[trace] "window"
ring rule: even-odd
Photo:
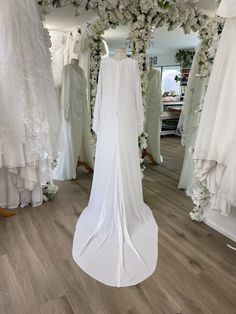
[[[161,66],[154,67],[161,72],[162,82],[162,94],[167,93],[165,92],[171,93],[176,95],[180,95],[181,90],[180,87],[180,81],[176,81],[175,78],[176,76],[180,77],[180,66],[176,65],[174,66]]]

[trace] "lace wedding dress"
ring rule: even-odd
[[[144,117],[138,65],[135,60],[127,58],[120,60],[109,58],[104,58],[101,63],[94,115],[93,128],[97,135],[97,142],[94,175],[92,189],[88,206],[81,214],[76,227],[73,244],[73,258],[84,271],[94,278],[108,285],[119,287],[134,285],[144,280],[154,272],[157,261],[157,226],[151,211],[143,200],[142,186],[139,159],[138,136],[143,130],[143,121]]]
[[[55,157],[60,117],[52,77],[49,51],[46,45],[44,32],[35,1],[29,0],[1,0],[0,5],[0,109],[0,207],[14,208],[27,205],[30,201],[34,206],[41,205],[42,199],[41,184],[51,180],[51,159]]]

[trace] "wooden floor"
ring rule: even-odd
[[[95,281],[80,270],[74,262],[71,256],[72,241],[75,225],[80,213],[87,204],[91,187],[92,175],[81,172],[79,180],[60,184],[60,191],[55,201],[46,203],[40,208],[19,209],[17,215],[9,219],[0,218],[0,314],[55,314],[72,314],[149,314],[176,313],[193,314],[197,313],[228,314],[236,313],[236,252],[225,247],[230,241],[205,225],[192,222],[189,218],[188,212],[192,207],[191,201],[177,187],[182,161],[183,151],[178,138],[167,137],[162,140],[162,150],[165,162],[159,166],[148,166],[144,180],[144,190],[145,200],[152,209],[159,226],[159,258],[156,272],[144,282],[136,286],[128,288],[111,288]]]

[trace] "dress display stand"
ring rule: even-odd
[[[144,203],[143,198],[141,175],[139,160],[138,135],[142,133],[144,118],[139,70],[137,62],[131,58],[127,58],[124,49],[118,49],[114,58],[109,57],[102,59],[100,68],[93,124],[93,129],[97,135],[97,141],[93,184],[88,206],[81,214],[77,223],[73,243],[73,257],[76,262],[87,274],[101,282],[110,286],[121,287],[134,285],[144,280],[155,271],[157,260],[157,226],[151,211],[148,206]]]
[[[198,178],[206,184],[211,196],[209,207],[204,213],[205,222],[221,232],[227,233],[232,239],[236,240],[236,217],[235,213],[236,199],[236,148],[235,143],[236,125],[235,121],[236,111],[236,85],[235,81],[236,65],[236,44],[235,40],[236,18],[236,0],[222,0],[219,6],[217,13],[220,17],[225,17],[226,21],[222,32],[210,77],[200,122],[194,155],[196,163],[195,172]],[[213,210],[216,214],[211,214]]]
[[[0,216],[7,217],[5,218],[10,217],[11,217],[17,214],[15,213],[17,212],[12,211],[8,211],[2,208],[0,208]]]
[[[161,72],[155,69],[151,69],[148,75],[148,83],[146,97],[146,107],[147,105],[146,114],[146,125],[145,129],[148,135],[147,142],[147,149],[143,153],[143,157],[148,156],[152,163],[157,164],[161,163],[163,160],[160,150],[160,143],[161,121],[161,117],[163,110],[162,102],[161,79]]]
[[[56,154],[57,141],[60,124],[60,114],[53,84],[50,55],[45,39],[45,35],[36,2],[29,0],[22,1],[2,0],[0,4],[0,27],[1,31],[0,42],[0,146],[0,207],[12,209],[29,205],[39,206],[43,203],[42,185],[52,181],[52,175],[51,166]]]
[[[79,63],[78,59],[72,59],[71,64],[66,65],[63,70],[62,93],[61,99],[63,122],[60,137],[58,165],[54,171],[54,179],[63,180],[76,179],[77,175],[77,167],[84,166],[87,171],[92,172],[93,166],[92,148],[90,142],[90,130],[89,115],[87,107],[86,85],[87,84],[84,72],[78,64]]]

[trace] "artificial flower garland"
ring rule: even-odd
[[[73,4],[76,8],[79,15],[80,10],[88,9],[96,10],[99,17],[93,24],[89,26],[87,31],[90,39],[91,48],[90,63],[90,87],[91,111],[93,112],[95,101],[102,46],[102,36],[107,29],[114,28],[121,24],[131,23],[131,28],[129,38],[132,54],[138,61],[140,70],[143,96],[144,102],[144,111],[146,106],[145,101],[145,97],[147,82],[147,76],[149,68],[148,59],[146,53],[150,43],[153,29],[167,25],[169,31],[178,27],[182,28],[186,35],[192,31],[199,32],[199,37],[202,43],[199,61],[200,69],[199,74],[204,81],[204,85],[203,92],[198,112],[199,118],[204,101],[206,89],[218,43],[222,26],[222,21],[217,18],[211,19],[203,13],[199,9],[187,4],[185,0],[103,0],[43,0],[39,2],[47,11],[51,4],[58,7],[69,4]],[[195,187],[192,198],[196,208],[189,214],[193,220],[201,221],[203,211],[209,199],[209,194],[203,182],[202,184],[195,178]],[[140,146],[146,145],[144,142],[147,136],[143,135],[139,140]]]

